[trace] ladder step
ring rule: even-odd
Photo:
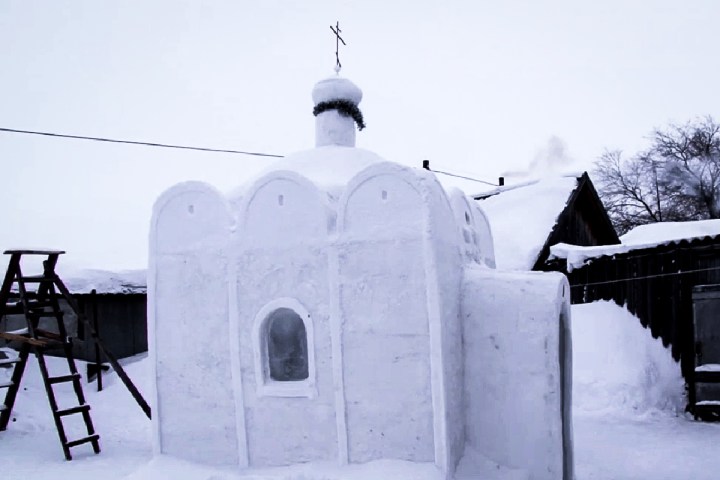
[[[73,373],[75,374],[71,374],[62,376],[52,377],[48,377],[48,382],[51,384],[55,384],[68,382],[72,381],[76,379],[80,379],[81,375],[78,373]]]
[[[0,388],[8,388],[14,385],[14,383],[12,382],[7,382],[5,383],[0,383]]]
[[[56,411],[55,414],[60,417],[74,414],[89,411],[90,409],[90,404],[81,405],[74,407],[70,408]]]
[[[95,434],[90,436],[69,442],[66,443],[66,447],[70,448],[87,443],[92,442],[99,440],[99,435]]]
[[[4,254],[25,255],[40,255],[44,256],[51,255],[59,255],[67,252],[60,250],[54,250],[32,249],[8,249],[3,252]]]
[[[21,277],[21,280],[26,283],[35,283],[50,282],[55,280],[55,277],[49,277],[42,275],[37,275],[35,276],[27,276]]]
[[[28,301],[28,308],[32,310],[35,309],[40,309],[44,308],[51,307],[53,306],[53,302],[52,302],[48,300],[44,301]]]

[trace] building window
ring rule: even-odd
[[[313,326],[311,316],[300,302],[291,298],[279,298],[265,305],[256,315],[253,327],[253,336],[255,371],[258,392],[259,396],[316,397]]]
[[[297,313],[287,308],[280,308],[271,314],[267,321],[267,354],[269,373],[270,378],[275,381],[300,381],[308,378],[307,334],[303,321]]]

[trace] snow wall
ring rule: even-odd
[[[229,343],[223,340],[230,336],[228,293],[227,279],[229,263],[229,233],[231,218],[225,199],[209,186],[199,183],[186,183],[174,187],[161,196],[155,204],[151,234],[151,262],[148,278],[149,350],[155,366],[155,395],[153,419],[156,452],[180,455],[192,461],[218,463],[228,460],[232,463],[238,462],[238,448],[235,422],[234,379],[231,372]]]
[[[570,327],[569,285],[563,275],[549,273],[507,273],[475,267],[466,269],[462,305],[464,325],[466,417],[467,439],[466,453],[472,450],[500,465],[527,472],[532,480],[573,480],[571,405],[572,377],[572,353]]]

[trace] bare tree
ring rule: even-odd
[[[652,147],[624,160],[620,151],[606,151],[595,164],[594,174],[600,195],[618,232],[623,233],[638,225],[655,222],[694,220],[720,217],[720,126],[709,117],[682,125],[671,125],[668,129],[656,129],[652,135]]]
[[[663,179],[677,201],[685,203],[693,218],[720,218],[720,126],[709,117],[681,126],[672,126],[666,130],[655,130],[653,139],[655,155],[662,161],[665,169]]]

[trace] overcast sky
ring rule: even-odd
[[[652,128],[705,115],[720,116],[717,20],[720,16],[718,0],[654,1],[363,1],[202,1],[0,0],[0,127],[284,154],[314,146],[311,89],[315,82],[333,73],[335,42],[329,26],[339,20],[347,46],[341,49],[342,73],[364,89],[362,108],[368,128],[358,134],[358,145],[391,160],[416,167],[429,158],[434,168],[468,174],[492,181],[506,172],[526,171],[533,164],[559,163],[562,170],[586,170],[605,148],[619,148],[630,153],[642,148]],[[49,246],[67,249],[70,264],[109,269],[145,267],[149,218],[154,198],[168,186],[183,180],[205,180],[225,191],[239,186],[273,162],[269,159],[45,138],[0,132],[0,249],[19,246]]]

